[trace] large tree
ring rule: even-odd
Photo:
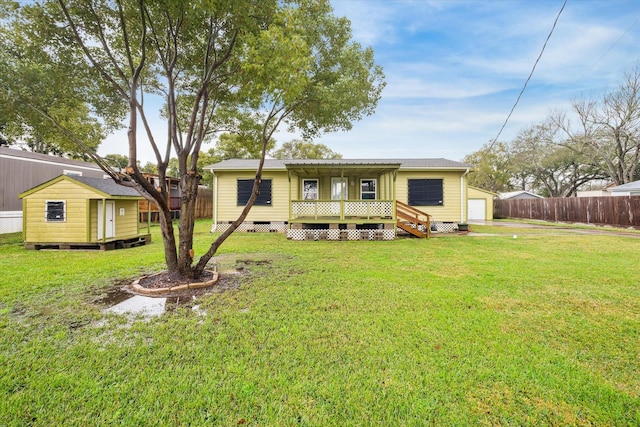
[[[520,189],[527,190],[550,197],[566,197],[573,196],[585,184],[591,181],[605,178],[606,176],[597,165],[593,165],[585,156],[564,146],[558,138],[562,137],[557,126],[550,120],[529,126],[522,130],[511,143],[510,150],[510,158],[512,174],[515,183],[522,185]]]
[[[373,112],[384,84],[382,70],[374,63],[372,51],[352,41],[348,19],[335,17],[327,0],[236,0],[232,1],[118,0],[87,1],[43,0],[40,4],[17,5],[2,31],[7,39],[23,39],[35,51],[26,55],[15,52],[8,63],[20,70],[35,60],[50,71],[51,88],[60,88],[65,82],[101,123],[110,124],[126,116],[128,125],[128,165],[124,173],[117,172],[95,154],[82,135],[37,102],[28,103],[28,107],[49,121],[85,151],[120,184],[135,188],[159,206],[161,230],[168,273],[183,278],[198,278],[221,244],[244,220],[257,196],[266,152],[276,130],[282,126],[297,129],[306,137],[313,137],[323,132],[350,129],[352,122]],[[192,249],[196,195],[200,178],[197,167],[201,146],[220,131],[236,134],[261,147],[259,167],[256,171],[253,195],[236,221],[212,242],[208,250],[197,259]],[[155,187],[146,181],[137,165],[138,153],[145,144],[155,155],[160,183],[164,183],[171,154],[177,157],[180,182],[183,197],[177,237],[172,222],[166,185]],[[38,100],[38,93],[29,90],[32,82],[20,80],[19,87],[7,91]],[[167,129],[156,134],[151,118],[160,105]],[[66,80],[69,70],[75,70],[71,80]]]
[[[574,114],[577,118],[577,122],[571,120],[567,114],[560,112],[554,113],[553,120],[565,136],[561,144],[587,158],[590,163],[598,164],[615,184],[623,184],[638,179],[637,172],[640,168],[640,68],[637,67],[625,74],[618,90],[604,94],[600,100],[588,100],[582,99],[574,100],[572,104]]]
[[[510,171],[508,148],[506,144],[499,142],[492,144],[486,144],[479,150],[464,157],[463,162],[469,164],[473,165],[473,172],[469,174],[468,180],[469,184],[492,192],[502,192],[509,191]]]
[[[36,31],[47,32],[46,27],[20,28],[15,25],[20,9],[18,3],[5,0],[0,0],[0,20],[3,24],[0,31],[0,119],[5,145],[15,145],[35,152],[77,158],[88,159],[87,151],[96,150],[108,130],[113,128],[114,121],[98,120],[84,98],[85,94],[75,88],[83,85],[82,79],[86,77],[86,73],[77,73],[73,63],[67,60],[63,51],[56,52],[59,57],[54,61],[48,61],[53,57],[54,53],[33,42],[33,36]],[[36,11],[32,10],[26,17],[36,19]],[[56,122],[67,130],[62,132]],[[82,141],[81,146],[76,143]]]

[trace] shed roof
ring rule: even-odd
[[[334,166],[338,167],[359,166],[372,165],[370,166],[393,165],[399,166],[400,170],[405,169],[467,169],[472,167],[463,163],[442,158],[423,158],[421,159],[265,159],[263,170],[284,170],[292,166]],[[257,169],[259,163],[259,159],[231,159],[207,166],[203,169],[214,170],[248,170]]]
[[[142,198],[141,194],[135,189],[118,184],[111,178],[105,179],[80,176],[61,175],[57,177],[45,182],[22,193],[18,196],[21,198],[47,187],[52,184],[63,180],[75,181],[89,187],[107,197],[131,197]]]

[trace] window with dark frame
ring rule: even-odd
[[[376,179],[361,179],[361,200],[376,200]]]
[[[303,179],[303,192],[302,196],[303,200],[318,200],[319,196],[318,179]]]
[[[46,201],[45,212],[45,217],[47,222],[64,222],[66,217],[65,212],[65,201]]]
[[[443,206],[443,179],[408,179],[408,204],[412,206]]]
[[[237,206],[245,206],[251,196],[255,179],[237,179]],[[259,188],[259,193],[253,206],[271,206],[272,200],[272,179],[262,179]]]

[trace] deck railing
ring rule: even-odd
[[[330,220],[361,219],[394,219],[394,202],[391,200],[295,200],[291,202],[291,219],[311,219],[316,220],[325,219]]]

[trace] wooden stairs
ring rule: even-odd
[[[396,210],[397,226],[412,235],[419,238],[429,238],[431,230],[431,216],[426,213],[399,201],[396,201]]]

